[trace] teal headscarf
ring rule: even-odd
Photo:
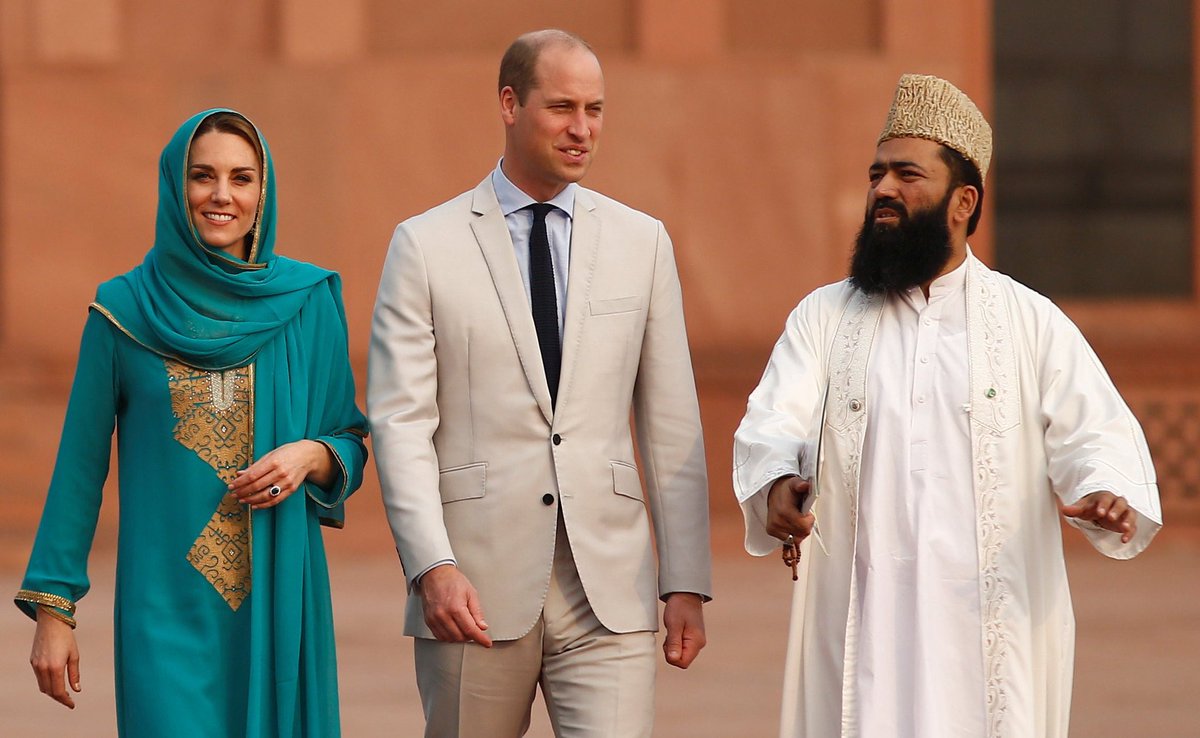
[[[211,109],[192,116],[177,130],[161,154],[159,168],[159,197],[154,244],[139,267],[98,287],[96,306],[117,326],[148,349],[201,369],[216,370],[245,365],[296,316],[315,286],[337,275],[310,264],[275,256],[276,194],[274,165],[265,139],[255,126],[262,152],[263,188],[248,261],[243,260],[203,244],[191,222],[186,194],[188,153],[196,131],[205,119],[222,111],[245,117],[228,109]]]

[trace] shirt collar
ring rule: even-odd
[[[968,244],[966,251],[966,256],[961,264],[953,270],[934,279],[930,284],[928,298],[925,298],[919,285],[910,288],[895,295],[919,311],[923,305],[927,305],[940,298],[961,290],[965,289],[967,266],[973,255]]]
[[[968,246],[965,257],[960,265],[949,272],[938,277],[931,282],[929,292],[931,300],[938,296],[962,289],[965,284],[965,280],[968,260],[972,257]]]
[[[537,202],[531,197],[511,182],[502,170],[502,158],[492,173],[492,184],[503,215],[507,216]],[[561,210],[568,218],[572,217],[576,193],[578,185],[570,182],[560,193],[547,202]]]

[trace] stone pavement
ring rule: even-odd
[[[1195,738],[1200,735],[1200,670],[1193,666],[1200,655],[1200,526],[1170,528],[1170,524],[1145,554],[1130,562],[1111,562],[1093,552],[1074,531],[1067,531],[1068,557],[1078,625],[1072,735],[1081,738]],[[728,448],[711,447],[716,599],[705,608],[710,645],[687,673],[659,665],[657,738],[770,738],[776,735],[790,580],[778,560],[754,560],[740,550],[741,524],[721,461],[729,458]],[[411,642],[399,634],[404,600],[403,585],[371,467],[363,490],[350,501],[346,530],[327,532],[337,632],[344,734],[349,738],[407,738],[420,735],[422,720],[412,672]],[[0,736],[31,738],[109,738],[114,735],[111,620],[116,511],[114,485],[109,486],[91,564],[92,591],[80,604],[79,616],[84,690],[73,713],[40,695],[27,662],[33,626],[15,607],[0,608]],[[0,431],[8,441],[0,454],[0,596],[17,590],[48,481],[65,402],[65,379],[42,367],[0,371]],[[706,426],[721,436],[733,428],[744,406],[744,392],[702,388]],[[541,705],[535,707],[529,738],[551,736]]]

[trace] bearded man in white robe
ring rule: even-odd
[[[979,262],[966,244],[978,221],[991,151],[991,129],[975,105],[952,84],[932,76],[903,76],[869,170],[866,214],[847,280],[815,290],[792,311],[735,437],[734,484],[746,521],[746,549],[755,556],[773,553],[783,539],[801,546],[785,674],[783,738],[970,738],[1055,738],[1067,736],[1075,628],[1060,538],[1063,517],[1106,556],[1127,560],[1142,551],[1162,525],[1155,475],[1142,430],[1077,327],[1049,300]]]

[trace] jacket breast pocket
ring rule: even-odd
[[[622,298],[589,300],[589,314],[593,316],[610,315],[637,311],[642,309],[643,298],[639,296],[631,296]]]
[[[483,498],[486,493],[486,478],[487,462],[480,462],[472,464],[453,467],[441,470],[439,476],[439,490],[443,504],[466,500]]]
[[[992,435],[1004,435],[1020,427],[1021,419],[1018,390],[1014,387],[990,387],[986,390],[977,391],[969,404],[970,421]]]
[[[623,462],[611,461],[614,493],[642,502],[644,501],[640,477],[638,471],[635,466]]]

